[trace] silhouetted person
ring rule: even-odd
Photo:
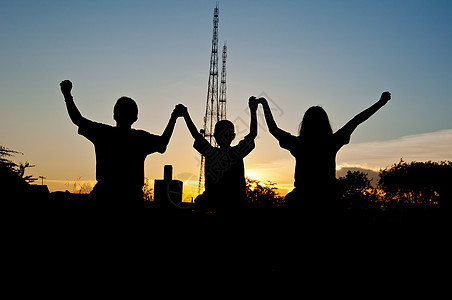
[[[257,134],[257,120],[256,113],[258,103],[254,96],[249,99],[249,106],[251,115],[250,128],[250,132],[235,146],[231,146],[231,142],[234,140],[235,136],[234,124],[228,120],[221,120],[215,124],[214,135],[216,142],[219,147],[212,146],[198,131],[191,119],[187,110],[185,110],[184,116],[188,129],[195,140],[193,147],[205,157],[205,191],[202,197],[201,206],[205,202],[214,207],[219,215],[238,215],[246,209],[246,190],[243,159],[254,149],[255,145],[254,140]]]
[[[133,99],[126,97],[119,98],[114,107],[113,117],[116,122],[116,127],[91,121],[82,116],[75,104],[71,94],[72,84],[68,79],[60,83],[61,90],[64,96],[69,115],[73,123],[79,127],[78,132],[94,144],[96,156],[96,175],[97,183],[92,191],[98,206],[122,208],[129,207],[139,208],[143,206],[144,163],[147,155],[155,152],[164,153],[171,137],[177,117],[181,114],[180,108],[175,108],[166,128],[161,136],[155,135],[142,130],[131,129],[132,124],[138,119],[138,107]]]
[[[380,100],[370,107],[357,115],[338,131],[333,133],[328,116],[324,109],[318,106],[309,107],[302,120],[298,136],[294,136],[278,127],[273,117],[267,101],[263,98],[257,99],[263,106],[266,120],[270,133],[278,140],[281,147],[290,151],[296,160],[294,189],[286,197],[290,208],[295,209],[299,208],[316,209],[320,211],[330,211],[336,209],[338,204],[336,192],[336,155],[342,146],[349,143],[351,135],[358,125],[365,121],[387,103],[392,96],[388,91],[381,94]]]

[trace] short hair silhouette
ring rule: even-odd
[[[235,130],[234,125],[231,121],[227,120],[219,120],[215,125],[214,132],[214,136],[216,141],[220,146],[226,144],[226,145],[230,145],[234,139],[235,137]]]
[[[114,112],[114,120],[120,123],[124,123],[130,125],[132,125],[138,118],[138,107],[135,101],[132,99],[128,97],[122,96],[124,97],[119,98],[116,103],[114,107],[113,114]]]

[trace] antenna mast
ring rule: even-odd
[[[221,80],[220,84],[219,93],[219,120],[225,120],[226,118],[226,66],[227,50],[226,41],[223,46],[222,63]]]
[[[218,101],[218,32],[219,14],[218,1],[214,11],[213,28],[212,48],[210,62],[210,70],[209,75],[206,108],[204,119],[204,125],[201,134],[212,144],[216,145],[216,143],[213,139],[213,132],[215,124],[219,120]],[[200,173],[198,187],[198,195],[204,190],[205,176],[204,172],[205,162],[205,157],[201,155]]]

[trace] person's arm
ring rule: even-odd
[[[250,131],[248,135],[250,137],[254,139],[257,135],[257,113],[258,101],[255,97],[251,97],[249,98],[250,118]]]
[[[63,80],[60,84],[61,91],[64,97],[68,113],[72,122],[76,125],[80,127],[89,122],[89,120],[83,117],[73,101],[73,98],[71,94],[72,86],[72,82],[68,80]]]
[[[387,103],[391,98],[391,96],[390,92],[383,92],[380,98],[381,99],[368,108],[357,115],[346,124],[342,129],[349,135],[356,129],[358,125],[359,125],[368,119]]]
[[[193,137],[195,139],[196,139],[202,136],[193,122],[188,112],[187,107],[181,105],[182,116],[183,116],[189,131]]]
[[[259,102],[257,103],[261,103],[263,107],[265,119],[269,130],[272,135],[277,139],[281,138],[284,135],[288,133],[278,127],[273,117],[271,110],[267,101],[265,98],[260,98],[256,100]]]
[[[182,115],[181,109],[179,105],[177,105],[174,109],[172,113],[169,121],[164,131],[161,136],[162,140],[162,143],[167,146],[174,130],[177,118]]]
[[[208,157],[214,154],[214,147],[205,138],[198,130],[191,118],[186,107],[184,105],[180,104],[181,109],[181,113],[184,118],[185,121],[188,129],[190,133],[194,139],[194,143],[193,146],[198,152],[206,157]]]

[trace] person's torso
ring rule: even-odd
[[[142,143],[142,136],[138,130],[123,131],[116,128],[112,127],[104,131],[104,133],[95,141],[96,161],[96,177],[99,182],[123,182],[126,184],[143,184],[144,180],[144,162],[147,155]]]
[[[215,148],[215,154],[205,158],[205,184],[206,190],[211,198],[215,199],[217,206],[224,206],[233,207],[241,205],[240,203],[244,201],[245,193],[245,188],[244,167],[243,158],[232,148],[228,149]]]
[[[308,187],[334,184],[336,177],[336,155],[338,150],[334,143],[333,137],[320,143],[311,144],[300,141],[297,146],[296,153],[295,182],[295,187]]]

